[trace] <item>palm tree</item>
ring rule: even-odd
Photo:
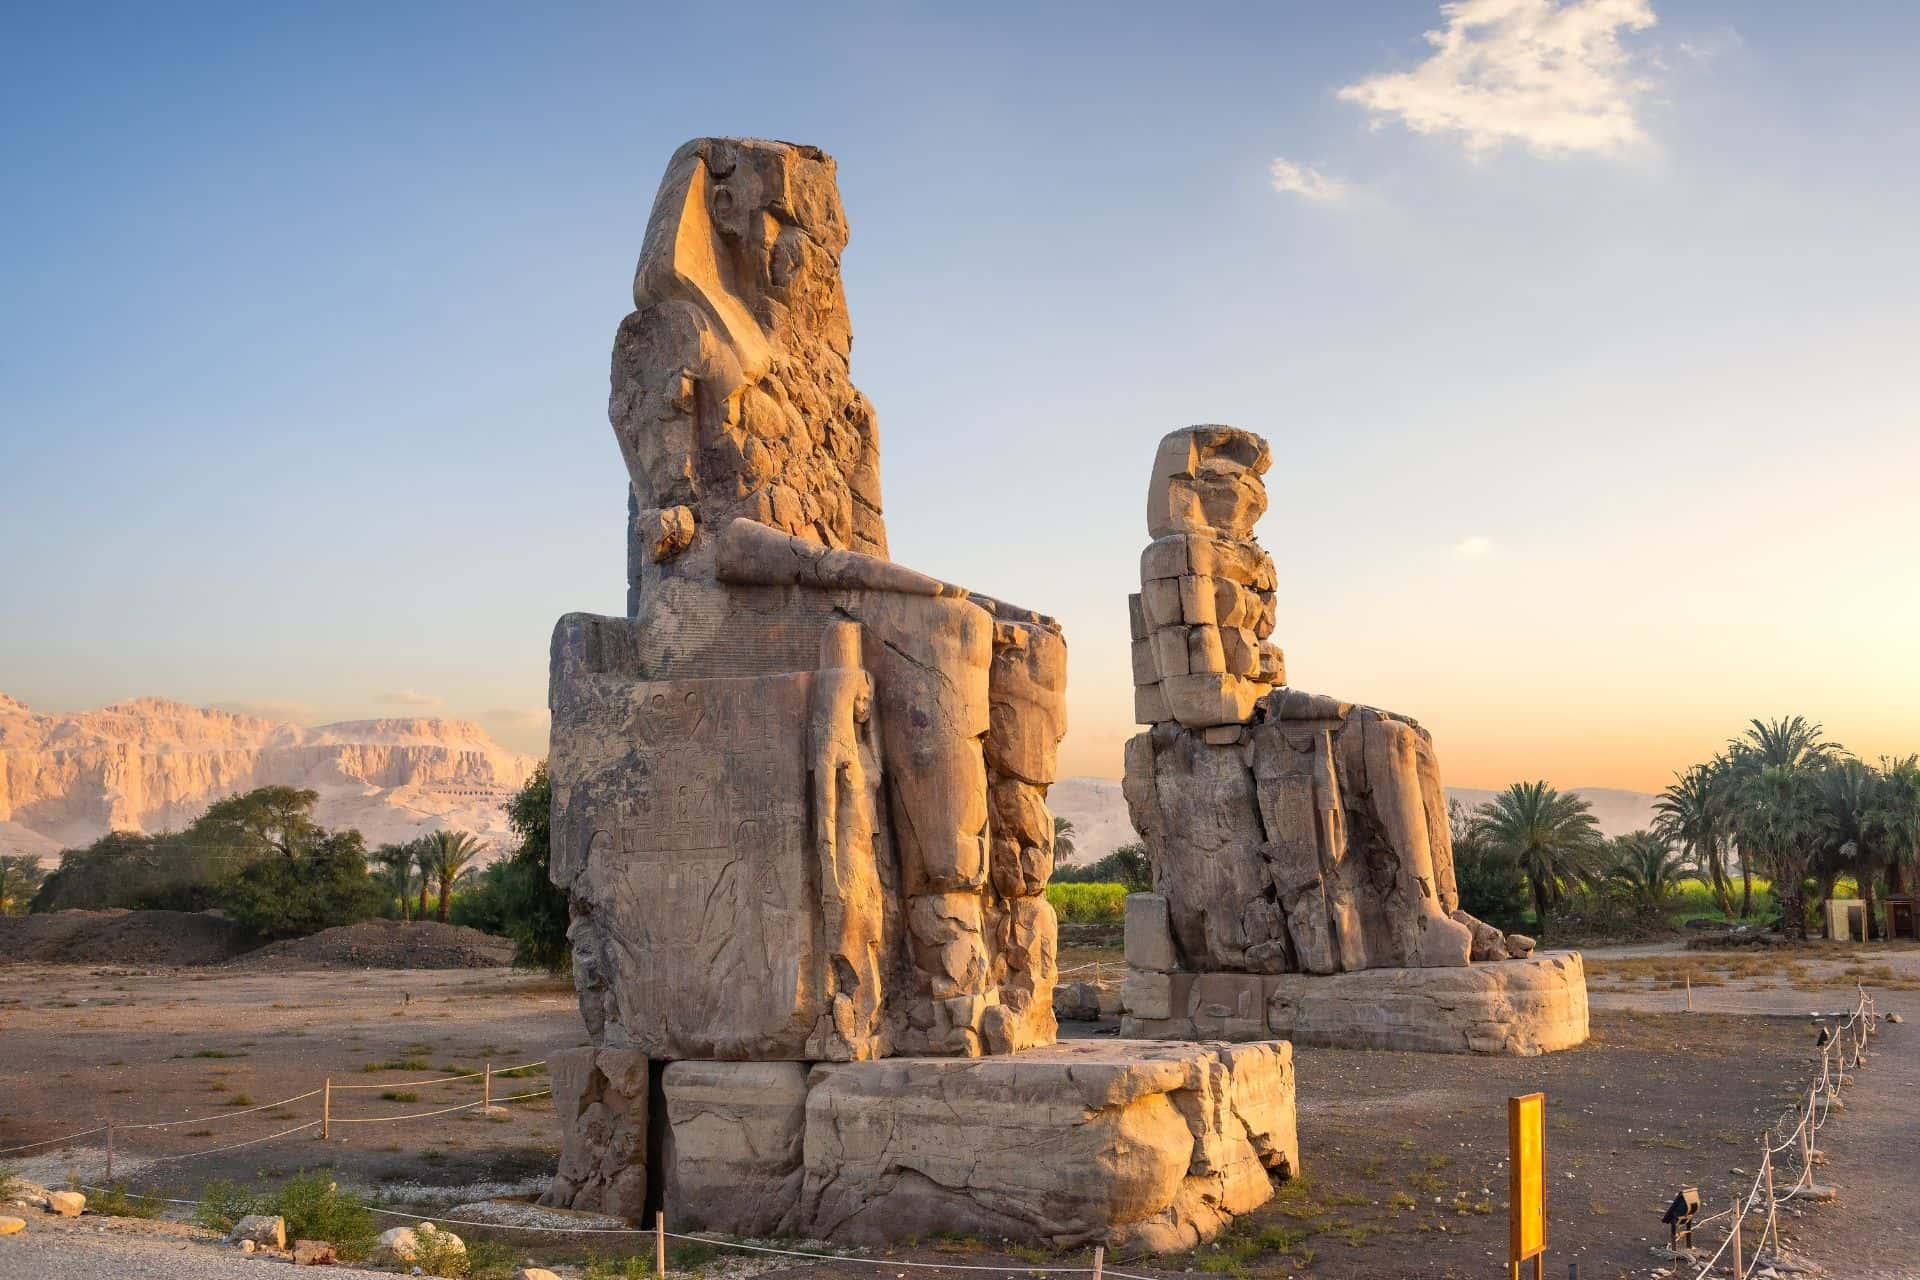
[[[1745,875],[1750,886],[1750,867],[1757,859],[1774,876],[1776,897],[1783,910],[1783,927],[1789,937],[1805,936],[1804,904],[1805,884],[1818,841],[1825,835],[1829,821],[1820,803],[1816,774],[1845,755],[1843,747],[1824,738],[1822,725],[1797,715],[1768,721],[1753,719],[1743,737],[1730,741],[1724,757],[1730,808]]]
[[[1559,792],[1545,781],[1514,784],[1479,809],[1478,828],[1490,848],[1515,860],[1528,883],[1539,929],[1545,935],[1550,910],[1559,902],[1568,886],[1591,880],[1604,840],[1587,801],[1577,795]]]
[[[443,923],[448,922],[453,884],[463,870],[485,847],[471,833],[443,829],[431,833],[423,840],[424,864],[429,866],[438,888],[437,919]]]
[[[1736,802],[1735,821],[1743,856],[1754,855],[1773,876],[1775,893],[1783,914],[1782,929],[1789,938],[1805,938],[1805,884],[1815,850],[1830,820],[1821,804],[1816,773],[1810,769],[1781,764],[1768,764],[1746,777]]]
[[[1905,757],[1882,757],[1880,763],[1880,782],[1878,799],[1868,820],[1886,853],[1885,873],[1889,894],[1905,893],[1909,875],[1920,861],[1920,756],[1909,755]]]
[[[1675,775],[1675,781],[1667,786],[1656,801],[1653,832],[1668,842],[1682,846],[1690,853],[1696,865],[1707,874],[1723,916],[1731,916],[1730,887],[1726,856],[1730,822],[1726,809],[1726,790],[1713,766],[1701,764]]]
[[[1606,872],[1607,881],[1621,891],[1642,915],[1657,916],[1666,902],[1677,889],[1686,869],[1685,859],[1674,850],[1666,838],[1654,832],[1643,830],[1616,837],[1611,847],[1613,862]]]
[[[1073,821],[1056,815],[1053,819],[1054,835],[1054,854],[1056,862],[1066,862],[1072,860],[1076,847]]]
[[[416,857],[415,850],[411,844],[386,844],[378,847],[370,860],[379,868],[378,879],[385,889],[390,899],[397,898],[403,921],[412,919],[412,905],[410,891]]]
[[[1883,779],[1877,770],[1856,759],[1844,759],[1827,764],[1814,775],[1826,821],[1822,824],[1813,862],[1821,901],[1830,900],[1836,880],[1845,872],[1852,872],[1865,900],[1868,936],[1872,936],[1877,881],[1888,859],[1889,850],[1873,816],[1882,798]]]
[[[434,848],[432,834],[415,838],[410,844],[419,874],[418,903],[414,918],[424,921],[428,916],[428,895],[434,872]]]

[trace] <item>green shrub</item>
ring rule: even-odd
[[[226,1179],[220,1179],[209,1183],[203,1188],[194,1211],[193,1220],[201,1226],[224,1233],[231,1231],[240,1219],[261,1211],[265,1201],[257,1191]]]
[[[1119,883],[1132,892],[1148,892],[1152,885],[1152,870],[1144,845],[1138,842],[1119,847],[1104,857],[1083,866],[1057,866],[1052,878],[1054,883]]]
[[[331,1170],[298,1173],[274,1192],[260,1212],[274,1213],[284,1218],[288,1239],[311,1239],[331,1242],[344,1260],[364,1256],[377,1236],[372,1215],[364,1199],[340,1189]]]
[[[157,1217],[162,1207],[160,1200],[154,1196],[128,1193],[125,1179],[92,1190],[88,1195],[87,1208],[96,1213],[107,1216],[148,1219]]]
[[[1061,921],[1072,923],[1110,923],[1123,921],[1125,899],[1129,891],[1127,885],[1116,883],[1067,883],[1053,882],[1047,886],[1047,897]]]
[[[411,1265],[427,1276],[442,1277],[452,1280],[466,1280],[472,1272],[472,1261],[464,1243],[451,1233],[442,1230],[426,1221],[414,1228]]]

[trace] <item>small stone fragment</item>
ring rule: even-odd
[[[276,1215],[255,1214],[243,1217],[235,1225],[227,1237],[229,1241],[251,1243],[278,1249],[286,1248],[286,1236],[284,1219]]]
[[[81,1193],[69,1191],[48,1191],[46,1198],[48,1211],[63,1217],[79,1217],[86,1206],[86,1197]]]
[[[10,1216],[0,1216],[0,1236],[10,1236],[24,1231],[27,1223],[22,1218]]]
[[[300,1266],[331,1266],[337,1264],[337,1253],[334,1245],[324,1241],[302,1239],[295,1242],[292,1251],[294,1265]]]

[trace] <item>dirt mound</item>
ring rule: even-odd
[[[376,920],[325,930],[309,936],[275,943],[247,954],[235,963],[240,967],[279,970],[341,969],[346,968],[448,969],[499,967],[511,964],[513,945],[510,941],[467,927],[431,922],[407,922]]]
[[[0,962],[190,966],[222,964],[256,945],[250,935],[235,922],[206,912],[106,910],[75,910],[0,918]]]

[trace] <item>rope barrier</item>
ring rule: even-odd
[[[367,1206],[371,1214],[439,1225],[557,1235],[630,1235],[671,1239],[762,1254],[835,1262],[858,1263],[882,1267],[1024,1274],[1100,1274],[1122,1280],[1151,1280],[1155,1279],[1104,1267],[1096,1273],[1093,1267],[1013,1265],[1009,1266],[957,1263],[942,1263],[793,1250],[751,1244],[705,1235],[694,1235],[629,1227],[555,1227],[447,1217]],[[141,1194],[139,1198],[151,1203],[197,1207],[197,1201]],[[104,1192],[116,1189],[79,1182],[82,1190]]]
[[[1838,1025],[1827,1030],[1825,1042],[1820,1046],[1820,1066],[1808,1084],[1804,1106],[1797,1102],[1763,1131],[1761,1167],[1748,1191],[1730,1207],[1693,1223],[1694,1231],[1725,1218],[1732,1222],[1720,1245],[1689,1279],[1706,1280],[1740,1237],[1745,1218],[1765,1207],[1764,1221],[1750,1260],[1735,1252],[1737,1280],[1748,1280],[1760,1270],[1768,1241],[1779,1251],[1778,1206],[1813,1191],[1813,1137],[1826,1123],[1843,1084],[1851,1082],[1844,1065],[1849,1054],[1854,1065],[1862,1061],[1878,1015],[1873,999],[1857,984],[1857,1002]],[[1777,1194],[1771,1177],[1774,1156],[1792,1153],[1798,1166],[1793,1186]],[[1831,1069],[1836,1053],[1844,1064],[1838,1074]],[[1773,1140],[1785,1132],[1777,1146]]]
[[[322,1090],[316,1089],[280,1101],[233,1111],[213,1113],[205,1116],[185,1118],[173,1121],[126,1124],[114,1124],[114,1129],[123,1131],[161,1129],[188,1124],[201,1124],[221,1121],[276,1108],[321,1095]]]
[[[31,1142],[8,1148],[0,1148],[0,1154],[10,1154],[42,1146],[57,1146],[76,1138],[104,1132],[107,1126],[103,1125],[94,1128],[73,1133],[60,1138],[50,1139]]]
[[[395,1090],[436,1085],[450,1082],[482,1078],[490,1073],[484,1069],[479,1071],[424,1080],[364,1083],[336,1083],[331,1086],[334,1091],[374,1089]],[[490,1071],[493,1077],[510,1076],[517,1072],[548,1064],[544,1059]]]

